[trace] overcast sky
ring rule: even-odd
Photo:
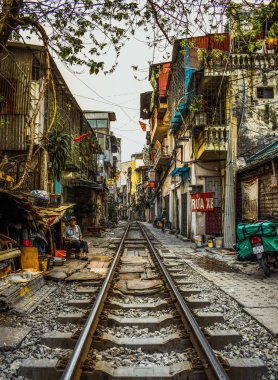
[[[140,114],[140,93],[151,90],[151,87],[148,81],[148,61],[152,61],[153,57],[153,49],[148,47],[145,43],[140,42],[137,38],[134,38],[126,44],[121,53],[118,66],[113,74],[105,75],[101,73],[97,75],[89,75],[87,68],[79,69],[80,73],[75,72],[71,69],[67,69],[65,65],[57,62],[60,69],[72,92],[80,105],[82,109],[113,111],[116,113],[117,121],[112,123],[112,130],[116,136],[122,138],[122,161],[126,161],[130,159],[131,154],[142,151],[145,141],[145,134],[141,129],[139,124]],[[156,52],[154,61],[157,62],[163,59],[161,53]],[[131,66],[137,66],[145,71],[135,73]],[[141,79],[140,82],[134,78],[134,73]],[[111,57],[106,56],[106,61],[111,60]],[[122,107],[110,104],[111,102]]]

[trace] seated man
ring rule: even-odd
[[[82,247],[83,253],[82,259],[87,260],[88,258],[87,253],[88,255],[88,244],[83,239],[82,233],[80,228],[77,224],[76,217],[72,216],[69,220],[69,225],[65,228],[64,233],[64,239],[67,249],[67,256],[70,251],[71,247],[75,249],[76,253],[75,257],[78,259],[80,258],[80,251]]]

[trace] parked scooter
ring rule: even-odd
[[[239,256],[239,260],[243,260],[248,259],[255,256],[258,262],[266,277],[270,277],[270,266],[273,265],[278,268],[278,237],[276,231],[276,227],[273,222],[267,221],[263,222],[259,222],[252,224],[239,224],[237,227],[237,233],[238,243],[235,248]]]
[[[273,263],[275,267],[278,262],[278,252],[274,250],[275,251],[266,251],[265,248],[266,242],[264,241],[264,237],[258,236],[254,236],[250,238],[251,246],[252,244],[253,253],[256,257],[256,258],[266,277],[270,277],[270,264]],[[274,239],[278,240],[277,236]],[[269,241],[269,237],[267,240]]]

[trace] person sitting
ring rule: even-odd
[[[83,254],[81,258],[81,259],[86,260],[88,260],[88,246],[87,242],[83,240],[81,229],[77,224],[76,216],[72,216],[69,220],[69,225],[65,228],[64,233],[64,241],[66,246],[67,254],[69,256],[71,248],[75,249],[75,256],[78,260],[80,257],[80,252],[82,248]]]

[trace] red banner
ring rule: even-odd
[[[141,127],[142,131],[146,132],[144,131],[146,131],[146,127],[147,127],[146,123],[145,123],[141,121],[139,121],[139,123]]]
[[[90,132],[88,132],[86,133],[81,135],[74,138],[73,139],[74,142],[79,142],[83,139],[89,135],[90,135]]]
[[[214,211],[214,207],[213,203],[214,197],[214,192],[206,192],[204,193],[199,193],[191,194],[192,210],[192,212],[209,212]]]

